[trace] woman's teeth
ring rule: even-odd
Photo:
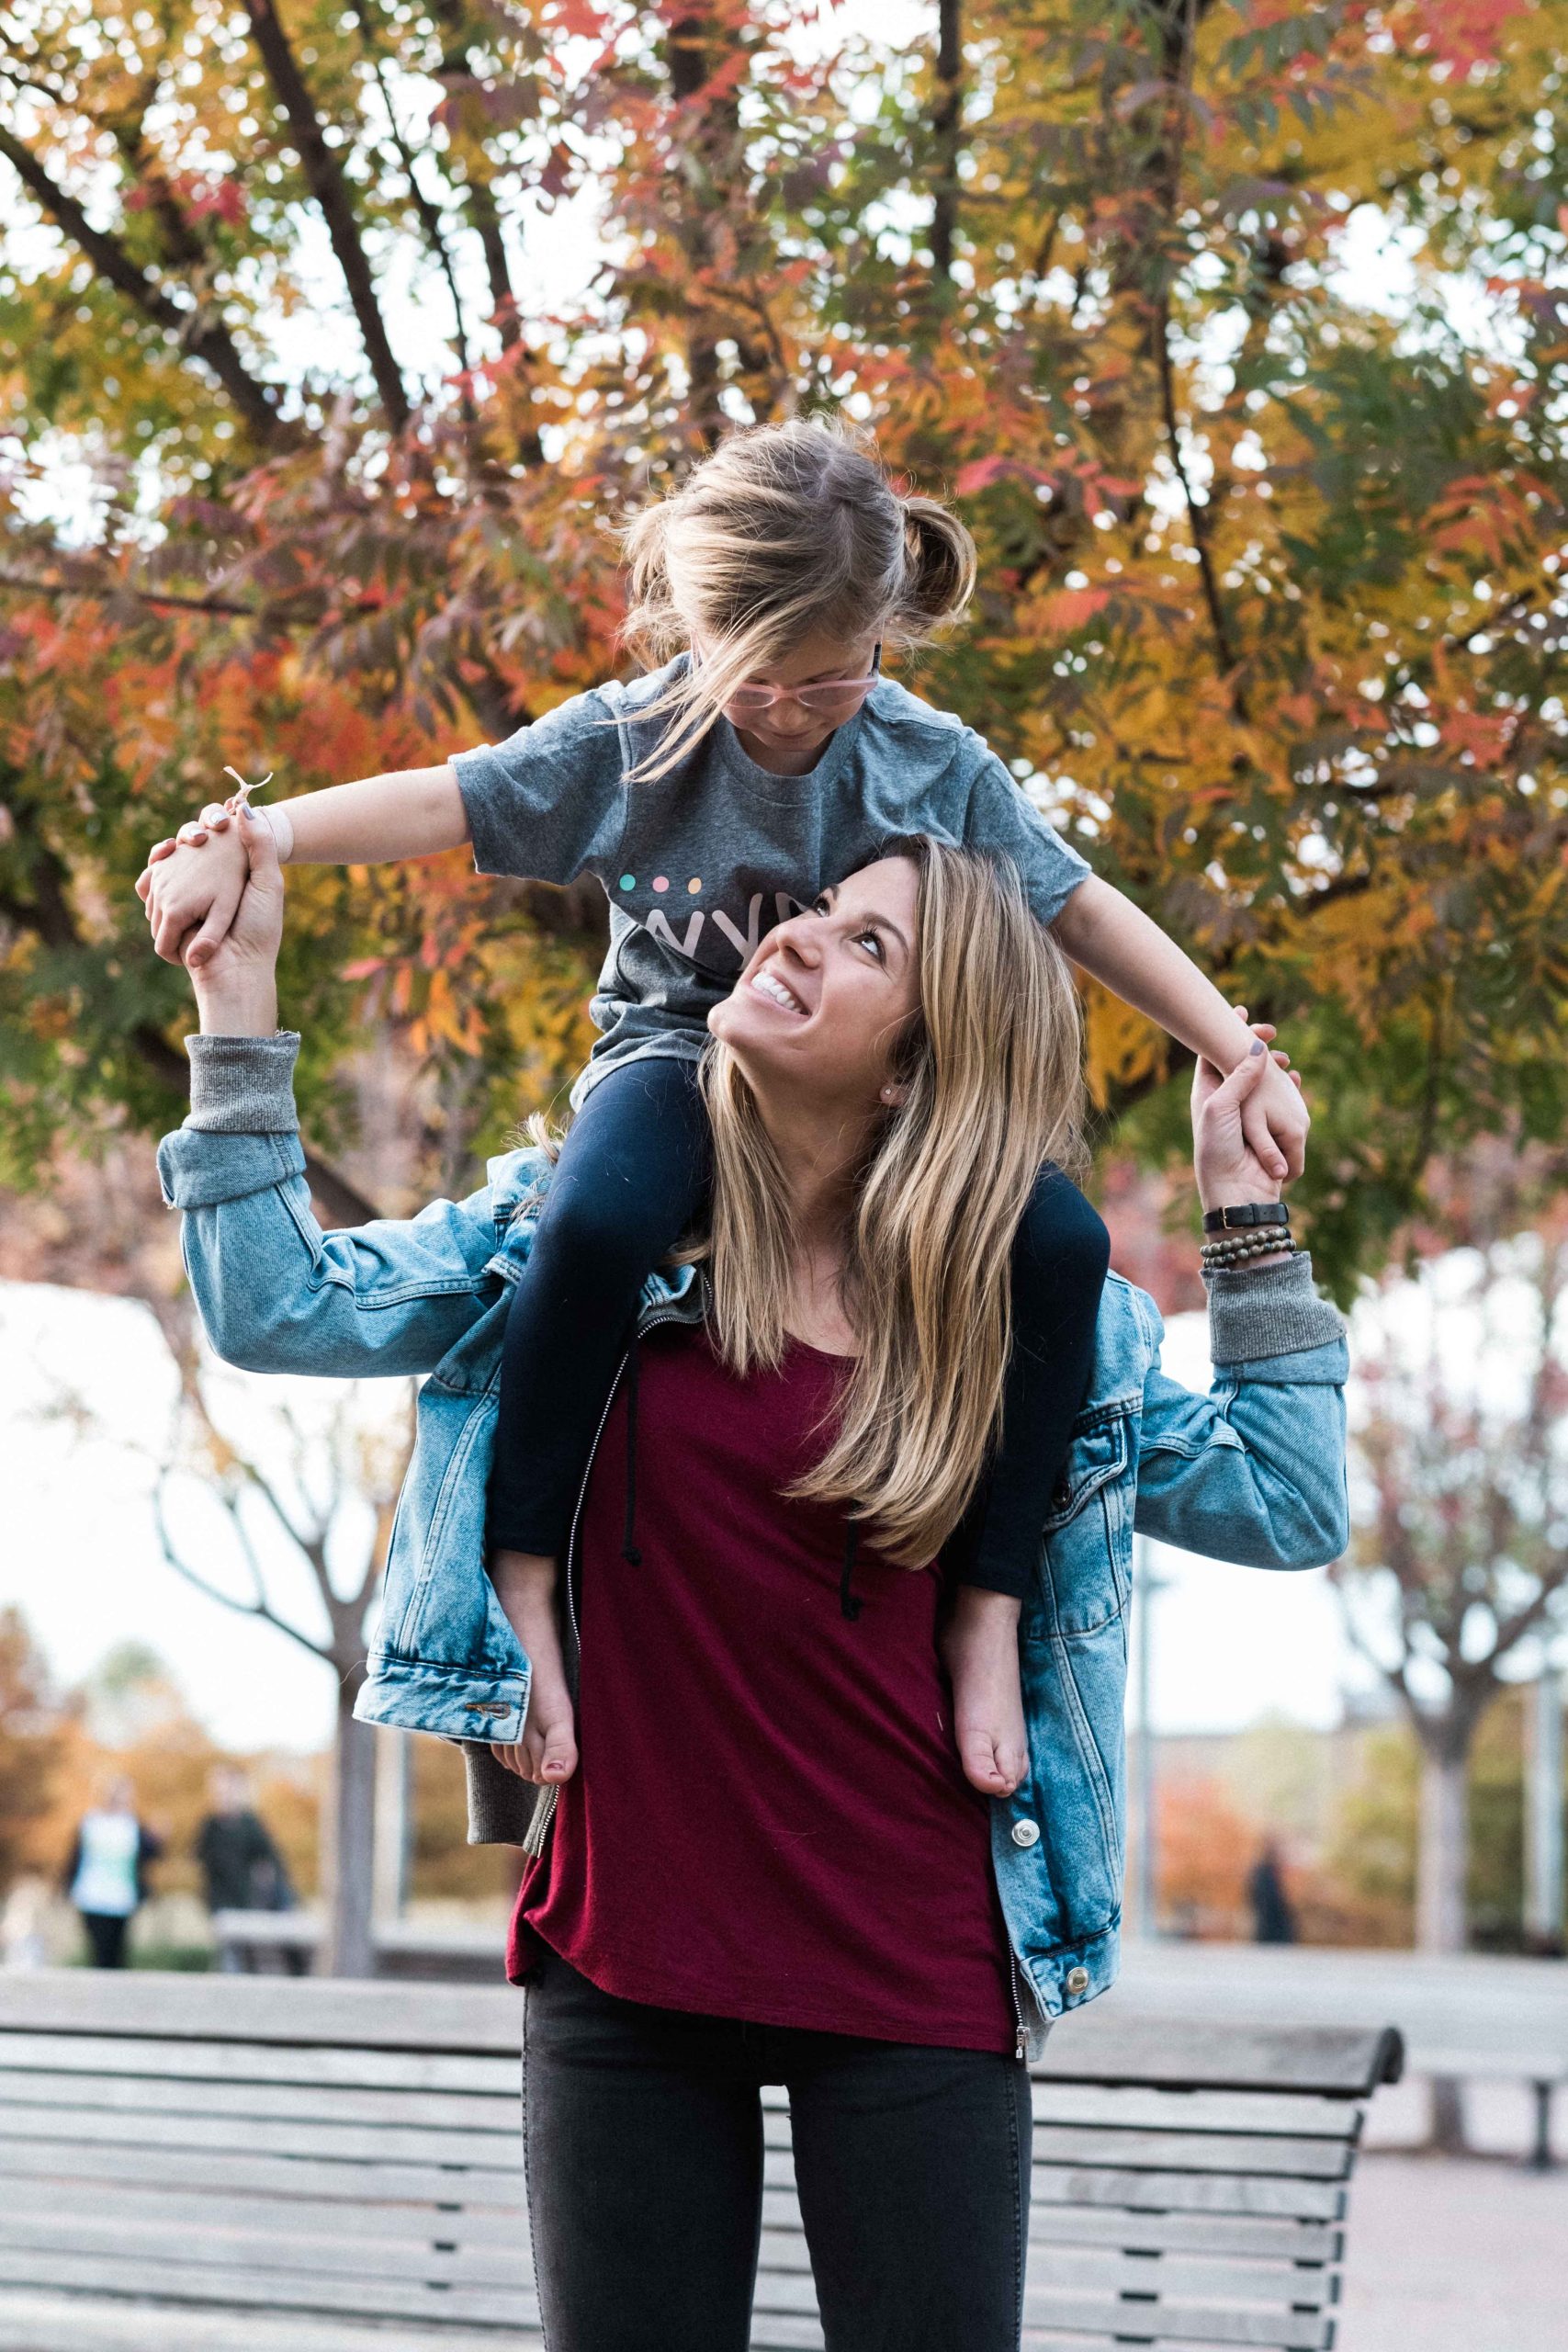
[[[782,980],[768,967],[754,976],[750,983],[752,989],[793,1013],[804,1014],[806,1008]]]

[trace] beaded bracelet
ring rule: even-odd
[[[1296,1253],[1297,1246],[1293,1238],[1287,1233],[1252,1241],[1204,1245],[1200,1253],[1203,1272],[1216,1272],[1242,1267],[1258,1259],[1281,1257]]]

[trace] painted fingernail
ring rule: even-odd
[[[1249,1057],[1256,1057],[1264,1053],[1265,1047],[1262,1039],[1255,1039],[1249,1048]]]

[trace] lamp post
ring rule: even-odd
[[[1134,1865],[1133,1883],[1138,1933],[1151,1939],[1158,1934],[1156,1770],[1152,1710],[1153,1600],[1165,1583],[1154,1574],[1151,1545],[1145,1536],[1134,1535],[1134,1603],[1135,1732],[1134,1746]]]
[[[1562,1675],[1549,1659],[1543,1659],[1541,1670],[1530,1692],[1526,1815],[1526,1930],[1530,1945],[1542,1951],[1562,1950],[1564,1926],[1564,1726]]]

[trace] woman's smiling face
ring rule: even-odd
[[[805,1089],[871,1112],[888,1080],[897,1039],[919,1005],[916,931],[919,876],[911,860],[895,855],[863,868],[818,899],[814,909],[778,926],[764,940],[728,998],[709,1014],[709,1030],[729,1047],[745,1075],[761,1095],[772,1085]]]

